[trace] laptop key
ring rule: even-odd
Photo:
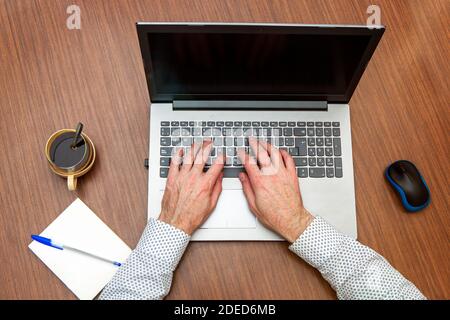
[[[325,138],[325,146],[332,146],[332,138]]]
[[[169,157],[161,157],[160,160],[160,166],[165,167],[169,167],[170,165],[171,158]]]
[[[294,128],[294,136],[306,136],[306,129],[304,128]]]
[[[172,147],[161,147],[160,150],[160,155],[163,156],[171,156],[172,152]]]
[[[334,176],[334,169],[332,168],[326,168],[326,176],[329,178],[333,178]]]
[[[244,121],[243,124],[244,127],[251,127],[251,122],[249,121]]]
[[[225,121],[217,121],[216,124],[217,127],[223,127],[225,123],[223,122]]]
[[[296,125],[296,123],[294,122],[290,122],[292,121],[288,122],[288,126],[291,127],[295,127]]]
[[[325,166],[325,161],[323,157],[318,157],[317,160],[317,164],[320,168],[321,167]]]
[[[186,121],[181,121],[180,124],[181,127],[187,127],[188,126],[188,122]]]
[[[181,135],[184,136],[190,136],[191,134],[191,128],[187,127],[183,127],[181,130]]]
[[[333,128],[333,136],[340,136],[340,128]]]
[[[307,178],[308,176],[308,169],[306,168],[298,168],[297,171],[297,176],[300,178]]]
[[[326,166],[331,167],[333,166],[333,158],[326,158]]]
[[[273,128],[272,133],[273,136],[282,136],[282,129],[280,128]]]
[[[298,121],[300,122],[297,122],[297,126],[301,127],[305,127],[306,126],[306,122],[302,121]]]
[[[270,121],[270,126],[273,127],[277,127],[278,126],[278,122],[272,121],[271,123]]]
[[[233,146],[234,142],[234,139],[230,137],[226,137],[225,139],[224,137],[224,145],[227,146]]]
[[[165,167],[161,168],[160,169],[160,177],[163,178],[167,178],[168,174],[169,168]]]
[[[225,167],[223,170],[224,178],[237,178],[239,177],[239,173],[244,172],[245,172],[245,169],[243,167],[239,168],[233,167]]]
[[[331,128],[324,128],[324,135],[328,137],[332,135],[332,133]]]
[[[287,126],[287,122],[279,122],[279,126],[282,127],[286,127]]]
[[[313,146],[312,148],[308,148],[308,156],[316,156],[316,150]]]
[[[316,128],[316,136],[323,136],[323,128]]]
[[[185,146],[191,146],[193,143],[193,138],[182,138],[182,145]]]
[[[295,139],[293,138],[285,138],[285,146],[290,147],[294,146],[295,144]]]
[[[307,154],[307,143],[306,138],[295,138],[295,145],[299,150],[299,156],[306,156]]]
[[[296,167],[300,167],[307,166],[307,158],[303,157],[295,157],[293,158],[295,163]]]
[[[179,121],[172,121],[171,124],[171,126],[179,126]]]
[[[171,138],[169,137],[161,137],[160,140],[160,145],[163,146],[170,146],[171,144]]]
[[[331,122],[324,122],[324,127],[331,127]]]
[[[321,178],[325,177],[325,168],[309,168],[309,177],[314,178]]]
[[[315,122],[315,126],[318,127],[322,127],[323,126],[323,122]]]
[[[212,132],[212,136],[221,136],[222,134],[222,130],[219,128],[214,128],[210,131]]]
[[[315,138],[308,138],[308,146],[315,146]]]
[[[335,127],[339,127],[340,126],[340,122],[332,122],[332,126]]]
[[[197,122],[195,121],[189,121],[189,126],[192,127],[196,126],[197,124]]]
[[[170,128],[166,127],[161,127],[160,134],[162,136],[170,136]]]
[[[180,128],[178,127],[172,127],[171,130],[171,135],[174,136],[180,136]]]
[[[207,127],[203,127],[205,128],[202,128],[202,135],[205,136],[211,136],[212,131],[211,128]]]
[[[315,135],[315,131],[314,128],[307,128],[307,135],[309,136],[313,136]]]
[[[165,127],[170,126],[170,122],[168,121],[161,121],[161,126]]]
[[[269,122],[265,121],[263,121],[262,123],[261,121],[261,126],[264,127],[268,127],[269,126]]]
[[[244,140],[241,136],[241,138],[234,138],[234,146],[243,146],[244,144]]]
[[[202,131],[200,127],[196,127],[192,128],[192,135],[195,136],[200,136],[202,135]]]
[[[313,127],[314,126],[314,122],[307,122],[307,126],[309,127]]]
[[[283,131],[283,135],[286,136],[292,136],[293,132],[292,128],[284,128]]]
[[[335,177],[340,178],[344,177],[343,176],[342,162],[342,158],[335,158],[334,161]]]
[[[233,147],[229,147],[225,150],[227,150],[227,156],[233,157],[237,155],[236,150],[237,149]]]
[[[243,134],[243,130],[240,128],[233,128],[232,132],[233,136],[242,136]]]
[[[329,157],[332,156],[333,156],[333,149],[329,147],[325,148],[325,155]]]
[[[308,158],[308,165],[311,167],[313,167],[317,165],[317,162],[315,157],[312,157]]]
[[[181,145],[181,138],[177,137],[173,137],[172,140],[172,146],[177,146]]]
[[[294,157],[297,156],[299,156],[299,153],[298,148],[293,147],[295,148],[289,148],[289,154]]]
[[[239,127],[243,126],[242,125],[242,122],[240,121],[235,121],[234,124],[234,126]]]
[[[208,127],[214,127],[215,126],[215,122],[213,121],[208,121],[207,124]]]
[[[316,138],[316,145],[319,146],[323,146],[324,142],[323,138]]]
[[[341,139],[339,138],[333,138],[333,144],[334,154],[335,156],[339,156],[343,155],[341,153]]]
[[[324,148],[320,147],[318,147],[316,151],[317,152],[317,156],[321,156],[320,157],[324,156]]]

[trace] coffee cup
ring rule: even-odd
[[[74,191],[77,187],[77,179],[87,173],[92,167],[95,161],[96,155],[95,148],[90,138],[84,133],[80,133],[73,129],[62,129],[52,134],[48,140],[45,147],[45,154],[51,170],[56,174],[67,179],[67,186],[70,191]]]

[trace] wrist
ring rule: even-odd
[[[176,228],[182,231],[188,235],[191,236],[195,229],[191,227],[187,221],[184,221],[177,215],[170,217],[169,216],[171,215],[167,215],[162,212],[159,217],[159,220]]]
[[[306,229],[310,224],[314,218],[306,209],[302,209],[299,213],[294,216],[294,218],[290,223],[286,230],[282,235],[285,239],[291,243],[295,242]]]

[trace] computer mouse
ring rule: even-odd
[[[385,174],[387,179],[400,196],[402,204],[407,211],[414,212],[421,210],[428,206],[430,202],[430,191],[424,179],[417,168],[412,162],[405,160],[399,160],[387,167]]]

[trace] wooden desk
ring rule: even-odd
[[[198,21],[365,24],[370,0],[337,1],[275,1],[271,0],[237,1],[214,0],[198,1],[2,0],[0,4],[0,280],[0,299],[73,299],[74,295],[28,250],[30,234],[40,232],[78,196],[130,246],[135,246],[146,223],[147,193],[147,174],[142,162],[148,155],[149,98],[135,28],[135,21]],[[351,101],[352,127],[359,239],[379,252],[430,298],[450,299],[449,264],[449,86],[448,6],[445,1],[378,0],[387,30]],[[216,299],[335,299],[335,293],[315,270],[289,252],[285,243],[238,243],[191,243],[177,271],[169,298]],[[99,158],[92,172],[80,181],[78,193],[68,192],[65,181],[48,170],[43,150],[47,137],[57,129],[74,126],[80,120],[84,122],[86,130],[97,146]],[[432,195],[432,206],[420,213],[406,215],[394,193],[384,180],[383,171],[389,163],[400,158],[413,160],[427,179]],[[74,2],[81,7],[81,30],[67,30],[66,25],[66,7]]]

